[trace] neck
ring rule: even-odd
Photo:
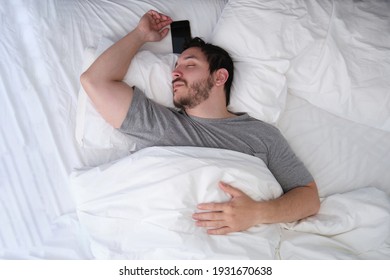
[[[227,110],[226,106],[221,105],[219,106],[215,103],[213,104],[209,102],[204,102],[193,108],[189,109],[185,109],[185,112],[190,116],[198,117],[200,118],[219,119],[235,117],[236,115],[232,113]]]
[[[220,86],[216,86],[214,85],[207,99],[203,100],[201,103],[192,108],[185,108],[185,112],[190,116],[202,118],[215,119],[221,119],[235,117],[236,115],[232,113],[227,110],[225,95],[223,88],[223,84]]]

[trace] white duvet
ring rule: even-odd
[[[91,240],[91,249],[95,257],[101,259],[264,259],[287,258],[334,258],[343,257],[356,258],[359,254],[380,248],[389,234],[390,227],[388,198],[379,190],[368,188],[341,195],[330,196],[323,203],[319,214],[294,224],[261,225],[253,227],[246,231],[222,236],[209,236],[203,228],[197,228],[191,216],[196,210],[197,203],[226,201],[230,198],[218,188],[218,182],[223,181],[239,188],[256,200],[267,200],[275,198],[283,194],[280,186],[260,159],[233,151],[206,148],[184,147],[156,147],[143,150],[116,162],[87,170],[80,170],[72,173],[72,188],[76,198],[78,213],[81,222],[88,232]],[[295,235],[305,239],[304,247],[295,250],[302,240]]]
[[[80,171],[73,174],[72,179],[73,190],[76,195],[80,220],[86,227],[91,236],[93,252],[96,258],[111,259],[125,258],[138,259],[227,259],[258,258],[267,259],[274,258],[275,252],[280,236],[279,225],[267,226],[257,226],[245,232],[222,236],[209,236],[204,229],[196,227],[191,215],[196,211],[197,204],[203,202],[220,202],[230,200],[219,188],[217,183],[221,180],[238,187],[256,200],[277,198],[282,192],[280,186],[260,159],[232,151],[185,147],[172,148],[148,148],[119,161],[86,171]]]

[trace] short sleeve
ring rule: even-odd
[[[142,91],[135,87],[133,99],[124,121],[119,129],[122,133],[139,140],[144,139],[145,143],[153,141],[157,143],[159,139],[163,137],[166,132],[172,125],[172,117],[173,111],[171,109],[159,104],[147,98]],[[144,146],[141,141],[138,141],[138,149]]]
[[[314,180],[312,176],[304,164],[296,155],[291,148],[287,141],[276,127],[274,130],[273,140],[268,146],[268,167],[282,187],[285,193],[286,192],[296,187],[306,185]]]

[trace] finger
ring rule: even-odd
[[[162,38],[166,37],[169,32],[169,28],[164,28],[166,29],[162,29],[160,32],[161,38]]]
[[[233,197],[241,196],[243,193],[243,192],[236,188],[228,184],[223,182],[219,182],[219,185],[221,189],[225,192],[229,194]]]
[[[198,204],[197,208],[201,210],[216,211],[223,211],[225,207],[224,206],[225,203],[201,203],[199,204]]]
[[[197,221],[196,224],[196,226],[201,227],[211,228],[214,229],[224,227],[225,225],[224,221]]]
[[[216,220],[222,220],[223,218],[223,216],[222,212],[207,212],[203,213],[195,213],[192,215],[193,219],[198,220],[209,220],[207,221]]]
[[[172,20],[168,20],[164,21],[156,22],[156,26],[158,30],[162,30],[164,28],[169,26],[172,22]]]
[[[168,16],[160,13],[161,20],[164,21],[168,21],[173,20]]]
[[[168,16],[158,12],[154,10],[152,10],[148,11],[148,14],[151,15],[154,20],[158,23],[167,21],[171,21],[172,19]]]
[[[158,18],[159,17],[159,13],[157,11],[153,10],[149,10],[148,13],[150,15],[154,18]]]

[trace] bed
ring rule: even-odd
[[[174,0],[170,1],[102,0],[87,1],[79,0],[35,1],[17,0],[0,4],[0,100],[0,155],[0,259],[271,259],[390,259],[390,3],[386,1],[336,1]],[[315,178],[321,199],[321,208],[318,214],[294,223],[256,226],[246,231],[222,236],[208,236],[204,229],[196,228],[191,218],[197,203],[207,201],[225,201],[229,198],[216,187],[219,179],[234,184],[256,199],[270,199],[281,195],[281,189],[262,161],[233,151],[191,147],[152,147],[133,153],[134,143],[106,124],[96,112],[80,86],[79,75],[105,49],[132,29],[149,8],[169,15],[175,20],[189,19],[193,34],[227,49],[235,60],[236,76],[233,85],[230,109],[236,112],[247,112],[254,117],[276,125]],[[169,35],[162,42],[146,44],[131,65],[125,81],[143,89],[149,97],[167,106],[172,106],[170,95],[170,70],[175,61]]]

